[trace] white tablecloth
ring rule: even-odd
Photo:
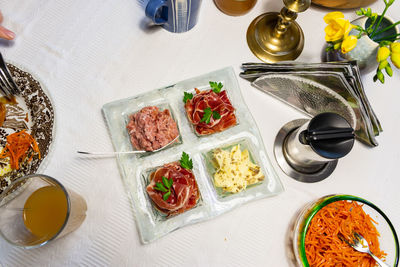
[[[273,143],[277,131],[287,122],[304,116],[275,99],[251,87],[248,82],[238,77],[243,95],[260,129],[270,158],[285,187],[285,192],[278,196],[253,202],[212,220],[182,228],[147,246],[140,243],[131,207],[115,159],[84,159],[77,156],[75,150],[112,151],[112,145],[100,111],[103,104],[134,95],[227,66],[233,66],[238,74],[242,62],[260,62],[246,46],[246,28],[256,16],[267,11],[279,11],[283,5],[279,0],[260,0],[251,12],[242,17],[232,17],[222,14],[210,0],[203,1],[199,22],[192,31],[182,34],[172,34],[158,27],[148,28],[140,0],[66,0],[48,1],[0,0],[0,6],[5,18],[4,25],[15,31],[18,36],[14,42],[0,42],[0,48],[5,58],[25,67],[42,80],[50,92],[56,111],[56,138],[52,155],[45,173],[58,179],[66,186],[84,196],[89,206],[86,220],[81,228],[66,237],[40,249],[26,250],[15,248],[0,239],[0,266],[288,266],[289,262],[286,256],[285,234],[296,211],[306,203],[327,194],[348,193],[364,197],[382,208],[400,232],[400,181],[396,168],[400,166],[400,107],[400,70],[394,70],[394,77],[387,79],[385,85],[372,82],[373,73],[363,77],[367,95],[382,124],[384,131],[378,138],[380,145],[374,149],[357,142],[349,155],[339,161],[338,167],[328,179],[314,184],[304,184],[287,177],[279,168],[273,156]],[[313,6],[297,19],[304,31],[306,40],[304,50],[298,61],[319,63],[321,48],[324,44],[323,17],[329,10]],[[397,0],[388,14],[396,20],[400,20],[400,4]],[[379,1],[372,6],[376,12],[383,9],[383,1]],[[353,19],[357,16],[351,11],[345,13],[347,18]]]

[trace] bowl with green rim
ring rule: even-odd
[[[295,221],[293,235],[293,249],[296,266],[304,266],[306,267],[311,266],[308,262],[305,247],[305,241],[307,232],[314,217],[321,209],[330,204],[337,201],[355,201],[363,205],[362,207],[366,214],[370,216],[375,221],[374,225],[379,233],[379,246],[386,254],[385,262],[390,266],[398,267],[399,259],[399,240],[393,225],[389,219],[382,210],[372,203],[360,197],[349,195],[328,195],[310,203],[303,208]]]

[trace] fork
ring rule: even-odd
[[[350,241],[347,239],[340,233],[337,234],[338,238],[342,241],[346,243],[353,248],[358,251],[364,253],[368,253],[380,266],[385,267],[390,267],[370,251],[368,243],[365,238],[356,232],[353,232],[353,239]]]
[[[18,87],[15,83],[9,71],[1,53],[0,54],[0,89],[4,95],[5,94],[8,97],[19,94],[20,92],[19,88]]]

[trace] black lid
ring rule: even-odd
[[[300,142],[310,145],[315,152],[321,156],[330,159],[338,159],[348,154],[352,149],[354,142],[354,130],[348,122],[341,116],[335,113],[321,113],[316,116],[309,122],[308,129],[304,131],[300,134]]]

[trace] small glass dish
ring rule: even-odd
[[[192,129],[194,134],[199,138],[204,137],[223,132],[238,125],[239,123],[238,117],[236,113],[236,109],[234,105],[231,100],[230,95],[229,89],[225,88],[225,84],[226,84],[223,80],[219,80],[217,81],[213,81],[217,83],[222,83],[223,85],[221,92],[226,90],[227,97],[234,109],[233,114],[234,114],[236,119],[236,123],[226,128],[221,131],[216,132],[207,134],[201,134],[197,132],[196,127],[189,119],[188,115],[185,108],[185,104],[183,104],[183,105],[185,112],[186,118]],[[209,84],[203,84],[199,86],[190,90],[185,91],[185,93],[191,93],[194,97],[196,94],[196,90],[194,89],[198,89],[200,92],[205,91],[212,89]]]
[[[266,178],[266,173],[262,165],[256,156],[256,153],[254,153],[254,147],[248,139],[243,139],[231,142],[220,147],[210,150],[203,154],[204,159],[205,161],[205,165],[207,169],[209,178],[214,187],[215,192],[219,199],[223,202],[224,198],[238,196],[246,194],[246,191],[263,183]],[[214,176],[217,170],[215,159],[213,154],[216,149],[219,149],[230,152],[232,148],[237,145],[239,145],[242,152],[246,149],[249,153],[250,162],[259,166],[261,171],[264,176],[263,180],[253,184],[249,185],[241,191],[236,193],[226,191],[221,187],[216,186]]]
[[[379,248],[385,252],[386,254],[385,262],[390,266],[397,266],[399,261],[399,241],[393,225],[389,219],[377,206],[370,202],[357,196],[347,195],[328,195],[314,201],[303,208],[298,216],[294,225],[293,238],[293,245],[294,259],[297,266],[310,266],[306,257],[305,244],[305,238],[311,222],[315,215],[323,208],[329,204],[338,201],[355,201],[359,204],[363,204],[363,209],[368,216],[378,224],[373,223],[379,233]]]
[[[145,193],[148,204],[147,206],[152,208],[147,209],[152,211],[149,213],[151,214],[153,221],[161,222],[167,220],[184,213],[189,211],[194,210],[198,207],[202,206],[202,198],[201,193],[199,188],[198,187],[199,193],[199,199],[198,199],[196,204],[192,208],[188,209],[181,213],[169,216],[165,213],[159,210],[155,205],[156,205],[153,201],[148,194],[146,189],[147,187],[150,183],[150,177],[152,173],[153,173],[163,166],[159,166],[157,167],[153,167],[149,169],[143,171],[142,175],[141,176],[142,187],[144,188]],[[194,171],[192,171],[195,179],[197,185],[196,177]]]
[[[182,144],[182,138],[179,127],[179,124],[174,113],[174,112],[171,107],[168,103],[162,103],[155,105],[151,105],[158,108],[161,113],[165,110],[169,110],[171,117],[176,124],[178,132],[178,136],[175,142],[169,144],[159,149],[156,149],[156,151],[149,151],[142,153],[139,154],[140,157],[143,157],[153,153],[155,153],[165,149],[173,147],[177,145]],[[131,137],[127,128],[128,124],[130,120],[130,116],[139,112],[146,107],[142,107],[138,108],[133,111],[129,111],[122,113],[123,118],[124,116],[125,124],[125,128],[127,133],[127,137],[132,146],[132,150],[137,151],[137,150],[134,146],[131,141]],[[150,106],[145,106],[148,107]]]

